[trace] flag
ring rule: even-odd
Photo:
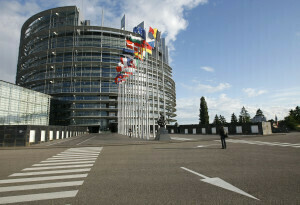
[[[131,49],[133,50],[137,50],[137,49],[134,44],[134,43],[129,40],[126,40],[126,46]]]
[[[155,41],[147,41],[147,42],[152,48],[152,50],[155,46]]]
[[[142,40],[144,40],[140,37],[137,37],[130,35],[130,41],[134,43],[141,44],[142,44]]]
[[[159,31],[155,28],[156,29],[152,29],[154,30],[153,35],[156,40],[157,35],[157,31]]]
[[[120,59],[122,64],[126,67],[131,67],[135,66],[133,60],[134,59],[126,58],[121,57]]]
[[[149,44],[147,41],[143,41],[143,43],[144,47],[143,45],[144,49],[142,49],[152,55],[152,49],[153,49]]]
[[[129,49],[123,48],[123,53],[126,54],[132,54],[133,56],[134,52],[134,51]]]
[[[149,27],[148,37],[151,39],[154,39],[154,31],[152,27]]]
[[[115,78],[115,83],[118,84],[124,81],[125,81],[124,76],[122,74],[118,74]]]
[[[140,27],[134,27],[133,29],[133,33],[137,33],[138,34],[144,39],[146,39],[146,33],[144,29]]]

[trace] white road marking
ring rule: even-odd
[[[75,190],[71,191],[54,192],[48,193],[36,194],[20,195],[16,196],[0,197],[0,204],[5,204],[14,203],[25,202],[42,200],[53,199],[66,198],[71,197],[75,197],[78,191],[79,190]]]
[[[71,153],[86,154],[98,154],[102,151],[96,151],[90,150],[92,151],[84,150],[71,150],[69,149],[61,153],[71,152]]]
[[[73,153],[62,153],[60,154],[55,155],[58,156],[97,156],[100,154],[79,154],[75,153],[77,154]]]
[[[180,167],[185,170],[201,177],[205,179],[201,179],[201,181],[217,186],[227,190],[235,192],[257,200],[259,200],[259,199],[251,195],[236,187],[217,177],[213,178],[210,178],[206,176],[189,169],[184,167]]]
[[[79,145],[83,143],[96,137],[96,136],[93,137],[88,139],[84,141],[77,144],[75,145]]]
[[[205,147],[218,145],[219,146],[221,144],[211,144],[207,145],[199,145],[195,148],[200,148]]]
[[[281,142],[267,142],[259,141],[243,140],[233,139],[229,139],[226,141],[233,143],[243,143],[250,144],[261,145],[274,146],[289,147],[293,147],[298,148],[298,144],[285,143]],[[214,140],[217,141],[219,140]]]
[[[26,168],[21,171],[27,171],[40,170],[55,169],[65,169],[72,168],[87,167],[91,167],[94,165],[92,164],[81,164],[79,165],[70,165],[64,166],[66,165],[62,166],[58,166],[42,167]]]
[[[0,192],[18,191],[30,190],[39,189],[54,188],[61,187],[78,186],[82,185],[84,181],[72,181],[70,182],[64,182],[50,183],[38,184],[26,185],[14,186],[4,187],[0,187]]]
[[[94,158],[90,158],[76,159],[56,159],[52,160],[48,159],[50,160],[41,161],[40,163],[44,163],[59,162],[69,162],[84,161],[89,161],[98,159],[96,158],[92,157]]]
[[[54,163],[49,163],[37,164],[31,165],[34,166],[44,166],[59,165],[64,165],[77,164],[92,163],[96,162],[94,161],[80,161],[76,162],[68,162]]]
[[[188,141],[193,140],[195,139],[186,138],[172,137],[171,138],[173,140],[184,141]]]
[[[93,156],[91,157],[86,157],[82,156],[78,157],[69,156],[71,157],[67,156],[66,157],[62,156],[53,156],[53,157],[46,159],[49,160],[55,160],[62,159],[60,160],[67,159],[95,159],[98,158]]]
[[[13,174],[8,177],[23,176],[27,176],[38,175],[55,174],[69,173],[80,172],[87,172],[91,170],[90,168],[85,168],[83,169],[78,169],[66,170],[52,171],[48,171],[34,172],[18,173]]]
[[[83,178],[87,177],[88,174],[75,174],[73,175],[68,175],[56,176],[44,177],[40,177],[26,178],[12,179],[0,180],[0,184],[15,183],[29,182],[42,181],[53,180],[66,179]]]

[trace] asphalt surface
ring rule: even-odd
[[[230,136],[227,140],[227,149],[223,151],[218,135],[171,135],[172,142],[162,142],[141,140],[115,134],[93,134],[49,142],[24,148],[0,148],[0,204],[64,204],[204,204],[300,204],[300,133],[291,133],[265,136]],[[19,186],[45,184],[74,183],[74,181],[81,184],[56,187],[48,187],[32,189],[26,186],[21,191]],[[220,182],[220,179],[241,190],[248,196],[213,185],[214,181]],[[21,182],[12,182],[7,180],[20,180],[38,177],[61,177],[62,179]],[[46,170],[29,170],[44,166]],[[88,175],[75,178],[68,178],[68,176],[81,175]],[[28,200],[30,201],[17,203],[16,201]],[[29,172],[35,172],[31,175],[26,176]],[[54,171],[54,172],[40,173],[45,171]],[[41,200],[41,196],[49,199]],[[56,171],[62,171],[62,173],[54,173]],[[79,167],[69,167],[74,165]]]

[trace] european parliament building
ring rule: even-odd
[[[89,20],[83,20],[77,6],[70,6],[50,9],[39,13],[29,18],[24,24],[21,31],[16,81],[17,85],[52,96],[54,107],[50,116],[50,124],[55,125],[87,126],[93,129],[106,130],[111,123],[117,123],[120,110],[118,106],[118,85],[113,81],[117,74],[116,67],[124,55],[123,51],[126,46],[126,39],[129,35],[138,36],[135,33],[121,29],[98,26],[91,26]],[[145,76],[147,83],[147,94],[148,109],[152,114],[148,116],[157,121],[160,113],[164,113],[168,123],[174,122],[176,102],[175,83],[172,77],[172,69],[168,64],[168,53],[164,38],[144,62],[145,68]],[[137,87],[143,84],[135,80]]]

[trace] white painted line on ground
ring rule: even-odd
[[[16,179],[12,179],[0,180],[0,184],[15,183],[26,182],[43,181],[52,180],[69,179],[79,178],[83,178],[87,177],[88,174],[76,174],[72,175],[67,175],[57,176],[41,177],[23,178]]]
[[[27,168],[26,168],[21,171],[27,171],[40,170],[55,169],[61,169],[74,168],[87,167],[91,167],[94,165],[92,164],[83,164],[79,165],[75,165],[59,166],[41,167]]]
[[[53,188],[62,187],[78,186],[82,185],[84,181],[72,181],[70,182],[62,182],[52,183],[38,184],[26,185],[14,186],[4,187],[0,187],[0,192],[18,191],[30,190],[39,189]]]
[[[221,144],[212,144],[208,145],[200,145],[195,148],[199,148],[211,146],[215,146],[215,145],[219,146]]]
[[[80,150],[71,150],[69,149],[61,153],[71,152],[69,153],[87,154],[98,154],[102,151],[96,151],[90,150],[92,151]]]
[[[72,154],[58,154],[54,156],[67,157],[98,157],[98,153],[97,155],[92,154],[94,155],[86,155]]]
[[[67,159],[96,159],[98,158],[93,156],[91,157],[87,157],[81,156],[79,157],[75,156],[77,157],[69,156],[71,157],[67,156],[66,157],[62,156],[53,156],[53,157],[46,159],[49,160],[57,160],[62,159],[60,160]]]
[[[51,163],[35,164],[31,166],[46,166],[59,165],[63,165],[78,164],[82,164],[93,163],[96,161],[78,161],[74,162],[67,162],[55,163]]]
[[[77,144],[75,145],[79,145],[83,143],[96,137],[96,136],[93,137],[88,139],[84,141]]]
[[[5,204],[14,203],[25,202],[34,201],[51,199],[66,198],[71,197],[75,197],[78,191],[79,190],[75,190],[71,191],[53,192],[49,193],[35,194],[22,195],[16,196],[0,197],[0,204]]]
[[[91,170],[90,168],[86,168],[82,169],[78,169],[66,170],[52,171],[48,171],[34,172],[18,173],[14,173],[16,174],[9,175],[9,177],[22,176],[27,176],[38,175],[55,174],[69,173],[80,172],[87,172]]]
[[[71,148],[68,150],[100,150],[100,151],[104,148],[102,147],[79,147],[77,148]]]
[[[201,181],[217,186],[227,190],[235,192],[240,194],[254,199],[259,200],[259,199],[251,195],[236,187],[217,177],[211,178],[210,178],[206,176],[189,169],[184,167],[180,167],[183,169],[189,172],[199,176],[205,179],[201,179]]]
[[[69,162],[84,161],[89,161],[98,159],[96,158],[91,158],[75,159],[69,159],[65,158],[67,159],[57,159],[51,160],[49,159],[48,161],[48,159],[44,161],[39,162],[42,163],[50,163],[54,162],[52,163],[61,162]]]
[[[171,138],[172,140],[185,141],[193,140],[195,139],[186,138],[172,137]]]

